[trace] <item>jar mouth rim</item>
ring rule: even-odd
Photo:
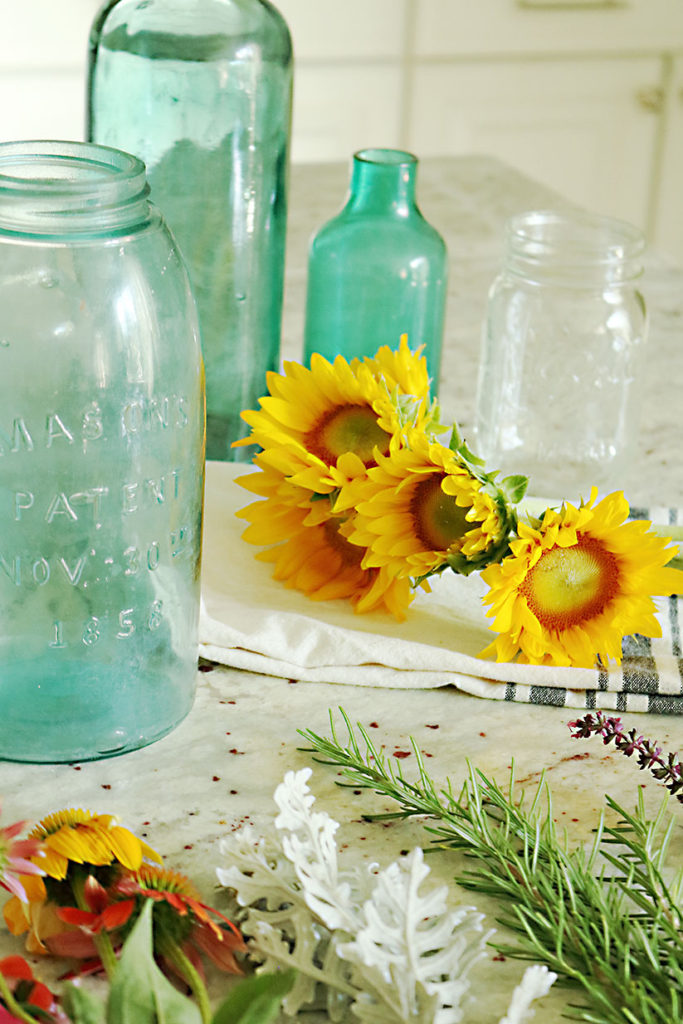
[[[59,235],[65,232],[88,233],[122,229],[144,222],[149,216],[148,190],[145,164],[137,157],[122,150],[93,143],[51,140],[0,142],[0,231],[36,235]]]
[[[396,167],[416,164],[418,160],[417,156],[409,151],[397,149],[383,148],[366,148],[354,152],[354,159],[359,162],[377,164],[392,167]]]
[[[514,254],[527,261],[597,266],[622,261],[638,259],[645,249],[645,239],[642,231],[627,221],[582,210],[568,211],[546,209],[529,211],[510,217],[506,227],[507,242]]]
[[[18,142],[0,142],[0,187],[33,189],[42,187],[56,191],[82,191],[84,185],[83,176],[69,172],[88,171],[88,182],[95,186],[111,182],[113,178],[134,177],[145,174],[145,165],[139,158],[129,153],[114,148],[89,143],[46,140],[29,140]],[[38,173],[11,173],[13,167],[35,168]],[[51,168],[54,173],[47,173]]]

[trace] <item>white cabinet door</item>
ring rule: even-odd
[[[416,69],[411,117],[410,145],[420,154],[486,153],[494,155],[553,188],[575,202],[599,212],[623,218],[648,229],[652,160],[658,128],[657,100],[663,74],[659,58],[603,58],[464,61],[424,65]]]
[[[655,217],[653,240],[657,248],[670,255],[683,267],[683,56],[673,60],[666,114],[666,130],[663,135],[661,158],[661,178]]]

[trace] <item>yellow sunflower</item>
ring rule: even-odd
[[[410,581],[394,579],[385,569],[362,567],[363,550],[346,539],[352,524],[346,517],[334,515],[330,501],[324,497],[314,501],[310,492],[285,479],[276,471],[266,466],[261,473],[253,473],[239,479],[243,486],[263,496],[264,500],[255,502],[236,513],[250,523],[243,535],[244,539],[254,544],[271,546],[255,555],[259,559],[274,563],[274,578],[316,600],[349,599],[358,613],[384,608],[401,621],[412,598]]]
[[[269,394],[260,400],[260,410],[245,410],[241,416],[252,428],[249,436],[236,444],[259,444],[266,454],[264,463],[276,468],[296,484],[318,493],[330,493],[366,472],[368,467],[376,464],[376,451],[385,454],[400,441],[397,434],[402,422],[401,411],[391,390],[381,377],[382,365],[391,363],[391,384],[398,386],[398,379],[407,381],[420,376],[415,357],[405,346],[390,362],[384,355],[376,364],[371,365],[355,360],[352,366],[340,355],[331,363],[318,354],[312,356],[310,369],[293,362],[284,363],[284,374],[268,373],[267,380]]]
[[[628,506],[622,492],[612,493],[596,504],[597,491],[594,487],[589,501],[577,507],[566,503],[559,511],[547,510],[536,525],[519,525],[517,538],[510,543],[511,554],[499,564],[489,566],[481,575],[491,589],[483,602],[491,606],[486,615],[494,620],[490,628],[500,634],[482,655],[495,655],[498,661],[520,660],[527,663],[588,667],[621,660],[623,637],[635,632],[651,637],[662,635],[652,596],[683,592],[683,572],[665,566],[677,552],[668,546],[669,540],[650,533],[648,521],[627,522]]]
[[[379,458],[377,467],[369,469],[365,478],[354,481],[345,491],[344,502],[357,510],[348,535],[351,541],[367,549],[362,563],[366,567],[385,567],[397,577],[422,577],[449,566],[456,571],[466,573],[483,567],[505,550],[513,520],[503,497],[494,487],[480,480],[456,453],[417,431],[408,431],[405,436],[406,447]]]
[[[430,380],[428,375],[426,359],[422,353],[424,346],[412,353],[409,347],[407,333],[400,336],[399,349],[394,350],[387,346],[380,347],[374,357],[366,357],[362,360],[353,359],[350,364],[353,371],[362,362],[369,368],[376,379],[383,381],[389,392],[397,391],[403,395],[412,396],[419,401],[429,401],[430,389]]]
[[[105,866],[117,863],[130,870],[137,870],[145,857],[161,863],[161,857],[150,847],[127,829],[119,826],[115,817],[108,814],[93,815],[89,811],[70,809],[52,814],[43,819],[30,833],[30,838],[40,840],[43,854],[36,862],[47,876],[59,880],[66,878],[70,862],[100,866]]]

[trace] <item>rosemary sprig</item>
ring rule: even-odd
[[[356,728],[364,746],[363,751],[348,716],[340,709],[349,736],[345,745],[338,739],[331,714],[331,739],[300,729],[315,760],[342,769],[343,785],[369,789],[398,803],[397,811],[366,816],[370,821],[425,816],[425,827],[438,847],[464,852],[473,865],[455,877],[463,887],[489,895],[502,903],[501,923],[511,930],[513,940],[496,946],[505,955],[544,963],[567,984],[582,991],[583,1002],[568,1009],[573,1018],[597,1024],[678,1024],[683,1021],[683,942],[680,900],[683,883],[680,876],[671,884],[664,879],[664,858],[672,827],[663,805],[653,823],[647,820],[642,793],[632,815],[608,796],[605,804],[618,823],[608,824],[602,811],[591,848],[571,848],[565,834],[560,838],[554,825],[550,790],[543,778],[529,801],[516,794],[513,772],[507,793],[473,766],[457,797],[449,784],[438,789],[427,771],[417,745],[411,740],[417,766],[417,779],[406,779],[399,760],[387,758],[359,723]]]

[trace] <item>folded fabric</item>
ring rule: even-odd
[[[298,680],[397,688],[426,688],[450,685],[474,696],[582,709],[683,713],[683,661],[681,657],[678,597],[656,599],[664,636],[655,640],[637,636],[625,638],[622,665],[605,671],[492,662],[478,657],[492,637],[481,601],[486,588],[476,574],[466,578],[447,572],[431,580],[432,594],[418,593],[402,624],[386,613],[356,614],[348,602],[338,600],[319,602],[272,579],[272,566],[253,558],[258,549],[240,539],[246,523],[234,514],[255,498],[234,481],[252,467],[232,463],[208,462],[207,467],[199,654],[208,660],[244,670]]]

